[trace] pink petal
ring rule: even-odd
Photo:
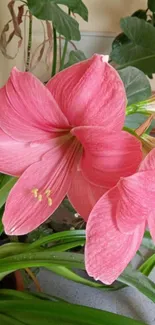
[[[66,118],[60,109],[50,93],[44,85],[35,77],[31,74],[26,72],[20,72],[16,69],[13,69],[10,77],[7,83],[0,91],[0,100],[1,104],[0,117],[0,126],[4,131],[17,140],[35,141],[41,139],[46,139],[51,137],[51,133],[52,129],[63,129],[69,126]]]
[[[82,172],[87,179],[94,184],[102,186],[109,188],[115,185],[121,177],[129,176],[134,173],[137,169],[142,159],[142,155],[141,144],[135,137],[128,133],[123,131],[116,133],[105,133],[103,127],[77,127],[72,130],[72,132],[79,140],[82,144],[85,150],[83,156],[81,163]]]
[[[120,193],[120,201],[118,206],[117,217],[117,225],[120,231],[128,234],[134,232],[135,228],[144,222],[147,218],[150,210],[155,209],[155,173],[151,171],[146,171],[144,172],[139,172],[134,175],[120,180],[118,184],[118,188]]]
[[[92,209],[101,196],[106,192],[106,188],[100,187],[93,185],[86,180],[83,176],[81,172],[77,170],[76,174],[75,174],[68,192],[67,194],[70,201],[72,205],[75,209],[86,222],[88,219],[88,217]]]
[[[11,191],[6,204],[3,220],[5,231],[8,235],[23,235],[35,229],[41,224],[54,212],[61,202],[68,191],[71,181],[76,170],[79,157],[78,150],[79,152],[79,146],[76,140],[72,140],[64,145],[58,150],[53,153],[52,151],[47,153],[44,157],[42,161],[36,163],[29,167],[22,175]],[[34,197],[37,193],[38,197]]]
[[[52,150],[50,149],[55,150],[56,147],[60,145],[59,142],[61,143],[61,137],[53,139],[38,143],[23,142],[17,141],[13,139],[6,134],[0,129],[0,172],[15,176],[20,176],[25,170],[27,168],[32,164],[40,160],[47,151]]]
[[[59,105],[72,126],[89,125],[97,125],[104,126],[105,130],[121,130],[124,123],[126,103],[126,96],[123,83],[115,69],[107,63],[106,57],[99,55],[95,55],[90,59],[79,63],[61,72],[51,79],[46,87],[50,90],[56,101]]]
[[[132,235],[129,235],[121,233],[116,226],[117,210],[120,197],[120,194],[117,187],[115,187],[107,192],[97,203],[93,209],[88,220],[86,234],[87,239],[86,244],[85,257],[86,269],[89,275],[93,277],[97,280],[99,280],[106,284],[110,284],[114,282],[123,271],[134,256],[140,245],[143,237],[145,227],[145,223],[138,227]]]
[[[140,171],[142,171],[155,170],[155,149],[152,149],[142,162],[140,165],[139,170]]]

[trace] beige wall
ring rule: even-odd
[[[146,8],[146,0],[141,0],[137,1],[133,0],[127,1],[129,0],[84,0],[89,10],[89,22],[87,23],[80,19],[79,19],[81,31],[96,32],[106,32],[119,33],[119,21],[121,17],[129,15],[134,11],[140,8]],[[0,86],[5,83],[12,67],[16,65],[19,69],[23,69],[23,48],[18,55],[14,61],[5,59],[0,52]],[[9,0],[0,0],[0,32],[5,24],[10,18],[9,13],[7,7]],[[33,42],[35,46],[41,41],[42,35],[40,27],[40,23],[35,23],[35,32]],[[38,69],[37,75],[44,80],[45,67],[41,64]],[[11,43],[11,52],[15,52],[15,48],[18,41]]]
[[[118,32],[119,30],[119,21],[121,17],[129,15],[138,9],[143,8],[141,9],[146,8],[146,6],[147,0],[137,0],[139,1],[133,0],[83,0],[89,10],[89,22],[88,24],[84,22],[80,19],[80,21],[81,29],[85,31],[114,32]]]

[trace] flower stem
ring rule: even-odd
[[[32,46],[32,15],[29,11],[29,34],[28,39],[27,54],[26,66],[25,70],[26,72],[29,71],[30,65],[31,50]]]
[[[33,273],[29,268],[25,268],[25,270],[29,276],[33,281],[35,285],[38,292],[41,292],[41,288],[39,282],[36,277]]]
[[[57,58],[57,39],[56,30],[53,26],[53,58],[52,73],[52,77],[56,74]]]

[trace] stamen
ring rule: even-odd
[[[41,202],[43,197],[41,196],[43,195],[39,194],[38,199],[39,202]]]
[[[32,190],[32,194],[33,193],[35,198],[39,197],[38,196],[38,190],[39,189],[35,188]]]
[[[48,188],[45,192],[47,198],[50,196],[51,192],[50,188],[49,190]]]
[[[52,206],[53,202],[52,198],[49,198],[48,196],[48,205],[51,206]]]

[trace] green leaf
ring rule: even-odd
[[[19,299],[12,301],[13,300],[0,301],[0,320],[2,314],[16,320],[21,321],[21,324],[30,325],[43,325],[41,324],[50,325],[67,325],[71,324],[78,325],[133,325],[144,325],[144,323],[119,315],[105,311],[103,311],[83,306],[75,305],[64,302],[40,301],[34,299],[34,301],[26,299],[20,301]],[[3,325],[9,324],[3,319]],[[10,324],[16,324],[15,322]]]
[[[131,43],[114,48],[111,53],[111,59],[118,64],[118,68],[120,69],[124,68],[128,66],[134,66],[141,70],[146,74],[151,74],[155,72],[155,29],[150,23],[146,22],[142,19],[134,17],[121,18],[121,27],[125,34],[131,41]]]
[[[28,7],[32,14],[35,16],[39,19],[52,21],[53,25],[59,34],[63,35],[67,40],[80,40],[81,36],[80,35],[79,26],[78,22],[67,14],[52,0],[36,0],[28,0]]]
[[[147,11],[145,10],[140,9],[136,11],[132,14],[132,17],[138,17],[138,18],[146,20],[147,18]]]
[[[144,114],[138,113],[133,113],[135,114],[128,115],[126,116],[125,125],[125,126],[129,128],[134,129],[138,128],[141,124],[145,122],[148,116]],[[154,120],[151,124],[151,129],[155,126],[155,122]]]
[[[16,255],[22,253],[27,250],[28,250],[30,245],[25,243],[13,242],[12,243],[8,243],[4,245],[0,246],[0,259],[14,255]]]
[[[3,233],[4,229],[2,222],[2,219],[4,211],[4,206],[0,208],[0,235]]]
[[[30,243],[30,248],[37,248],[43,245],[54,242],[59,241],[61,241],[63,243],[67,241],[67,242],[73,240],[73,241],[85,240],[85,230],[75,230],[71,231],[65,231],[53,234],[42,238],[38,240],[31,244]]]
[[[143,236],[142,246],[150,250],[155,250],[155,244],[154,244],[150,234],[149,231],[145,231],[144,238]]]
[[[122,46],[120,45],[126,44],[131,42],[129,38],[123,33],[119,33],[121,34],[117,35],[112,44],[112,49],[113,49],[118,46]],[[146,20],[147,19],[147,15],[146,10],[142,10],[140,9],[136,11],[132,14],[132,17],[138,17],[138,18]]]
[[[4,186],[11,178],[12,180],[12,177],[8,175],[2,174],[0,174],[0,188]]]
[[[155,12],[155,0],[148,0],[148,8],[151,10],[149,11]]]
[[[144,275],[149,276],[149,275],[152,271],[155,266],[155,254],[154,254],[146,260],[139,268],[139,271],[144,274]]]
[[[20,291],[9,289],[0,289],[0,300],[13,299],[13,300],[16,299],[32,299],[34,298],[33,294],[31,294],[28,292]]]
[[[71,51],[69,55],[69,59],[67,63],[66,63],[64,68],[68,68],[70,66],[79,62],[87,59],[84,53],[80,50],[74,50],[76,51]]]
[[[107,286],[103,284],[101,284],[97,282],[88,280],[78,275],[71,270],[63,266],[51,265],[53,266],[48,267],[48,271],[49,270],[55,273],[68,279],[69,280],[82,284],[87,285],[91,287],[97,288],[104,289],[107,291],[110,291],[118,289],[114,286]]]
[[[17,181],[17,178],[11,177],[9,177],[9,180],[3,184],[3,185],[0,189],[0,209],[4,204],[5,203],[10,191],[14,185]]]
[[[70,241],[62,244],[61,243],[57,244],[54,245],[49,248],[47,249],[51,251],[56,251],[56,252],[60,251],[61,252],[66,251],[79,246],[84,246],[85,242],[85,239],[81,239],[81,240],[74,241]]]
[[[120,76],[124,84],[127,96],[128,101],[128,105],[130,105],[146,99],[150,97],[152,92],[151,91],[151,87],[149,82],[147,78],[143,72],[134,67],[128,67],[119,71]]]
[[[120,33],[120,34],[116,36],[116,37],[112,43],[112,49],[115,49],[117,47],[131,42],[127,36],[123,33]]]
[[[144,275],[140,272],[136,270],[134,270],[130,267],[125,268],[127,269],[121,274],[121,276],[117,279],[121,282],[132,287],[137,288],[137,289],[151,300],[154,302],[155,302],[155,283],[149,279]]]
[[[19,321],[16,319],[12,318],[12,316],[4,315],[5,314],[0,314],[0,318],[3,325],[22,325],[27,324],[22,322],[24,321],[20,321],[19,319]]]
[[[53,3],[60,4],[62,4],[68,7],[73,13],[77,13],[78,14],[86,21],[88,21],[88,10],[87,8],[83,2],[84,1],[78,0],[53,0]]]
[[[62,265],[69,268],[78,268],[84,270],[84,261],[83,256],[82,254],[70,253],[52,252],[45,250],[46,251],[32,252],[27,252],[17,255],[11,256],[6,258],[0,259],[0,274],[2,271],[2,273],[10,271],[19,269],[23,269],[27,267],[47,267],[47,268],[53,265]]]

